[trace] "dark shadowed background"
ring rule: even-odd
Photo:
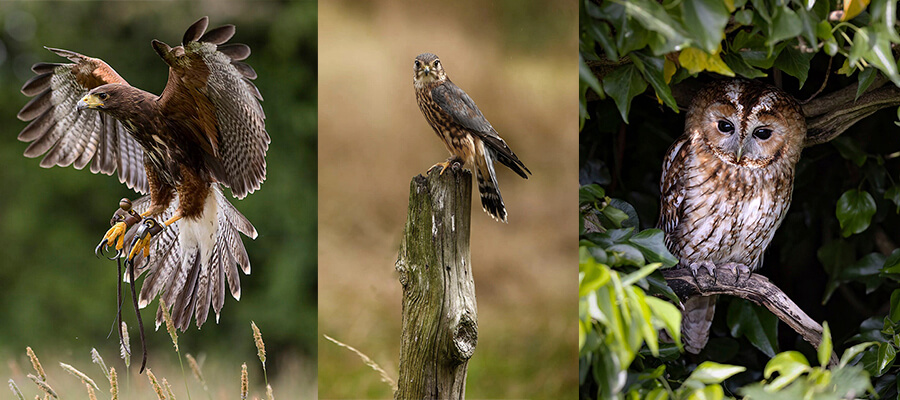
[[[257,395],[263,394],[262,373],[252,339],[249,321],[254,320],[262,330],[268,352],[267,368],[276,396],[287,398],[315,396],[316,328],[316,53],[316,2],[307,1],[283,2],[4,2],[0,3],[0,248],[0,360],[0,377],[14,379],[29,398],[37,391],[24,375],[32,371],[24,352],[30,345],[42,360],[52,383],[63,396],[77,397],[82,384],[59,368],[58,362],[66,362],[92,375],[104,389],[104,378],[91,363],[89,351],[94,346],[120,374],[120,382],[125,382],[115,333],[108,337],[115,318],[116,264],[93,256],[93,247],[105,231],[119,198],[137,196],[114,178],[68,168],[40,169],[38,160],[21,156],[27,145],[15,138],[26,125],[15,116],[28,99],[18,89],[33,75],[29,66],[38,61],[67,62],[41,47],[60,47],[103,59],[134,86],[160,94],[167,80],[167,67],[149,45],[154,37],[173,46],[179,44],[186,28],[203,15],[210,16],[210,28],[230,23],[238,28],[232,42],[249,44],[253,52],[247,61],[259,74],[256,84],[265,99],[263,105],[272,142],[268,155],[268,178],[259,191],[234,204],[256,227],[260,236],[254,241],[243,238],[252,264],[252,275],[242,277],[242,301],[228,297],[218,324],[210,320],[199,332],[195,327],[180,336],[181,349],[200,358],[210,391],[217,398],[237,398],[241,362],[248,363],[252,388]],[[190,374],[182,376],[166,330],[153,331],[156,301],[143,311],[150,348],[149,366],[160,377],[167,377],[178,397],[185,398],[183,380],[190,382],[192,395],[202,397],[202,387]],[[125,398],[156,398],[136,369],[131,379],[135,393]],[[139,351],[135,317],[128,303],[123,314],[131,327],[132,348]],[[80,389],[59,390],[71,385]]]
[[[577,104],[577,2],[541,1],[385,1],[332,1],[320,3],[319,36],[319,135],[320,234],[319,249],[319,332],[358,348],[382,366],[393,379],[397,379],[401,315],[401,289],[394,266],[407,210],[410,179],[449,155],[445,147],[426,122],[416,104],[413,86],[413,59],[424,51],[438,54],[450,79],[466,91],[510,146],[534,174],[526,181],[498,164],[498,178],[509,215],[509,224],[496,223],[482,211],[477,196],[473,196],[471,254],[478,306],[478,345],[469,363],[466,395],[470,398],[574,398],[577,383],[576,280],[577,250]],[[390,398],[390,388],[354,354],[319,337],[319,381],[322,398]]]

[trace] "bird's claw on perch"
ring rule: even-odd
[[[457,157],[452,157],[443,162],[438,162],[428,169],[426,173],[429,173],[436,168],[440,166],[441,168],[440,175],[443,175],[444,171],[448,168],[452,166],[457,166],[461,167],[461,162]]]
[[[95,255],[99,256],[105,256],[104,251],[109,247],[115,245],[116,253],[111,259],[115,259],[122,255],[122,251],[124,246],[124,238],[125,234],[129,228],[142,219],[141,215],[133,210],[131,200],[124,198],[119,201],[120,208],[115,212],[110,221],[111,227],[105,234],[95,249]]]
[[[698,262],[692,263],[689,266],[690,270],[695,281],[700,289],[705,289],[715,285],[716,281],[716,266],[713,262],[707,261],[702,261]],[[699,273],[701,269],[705,270],[706,274]]]
[[[744,264],[736,263],[727,263],[721,266],[727,268],[733,271],[735,275],[735,280],[732,284],[735,286],[744,286],[749,280],[751,275],[751,271],[749,267]]]

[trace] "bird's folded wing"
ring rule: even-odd
[[[19,140],[30,143],[25,152],[26,156],[32,158],[45,155],[40,164],[44,168],[73,165],[80,170],[90,163],[90,172],[111,175],[117,171],[119,180],[138,192],[147,194],[148,186],[143,161],[143,151],[138,142],[126,132],[122,124],[110,117],[94,110],[76,110],[76,103],[89,91],[95,87],[109,83],[128,84],[111,67],[101,60],[65,50],[47,48],[55,53],[74,62],[68,64],[46,63],[35,64],[32,69],[37,75],[23,85],[22,93],[33,98],[22,109],[17,116],[20,120],[32,122],[17,136]]]

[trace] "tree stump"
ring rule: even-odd
[[[433,169],[427,176],[418,175],[411,180],[407,221],[396,266],[403,291],[401,345],[398,387],[394,399],[421,399],[426,398],[461,399],[465,398],[465,384],[468,360],[473,355],[477,340],[477,313],[475,291],[470,262],[471,174],[455,164],[440,174],[440,168]]]

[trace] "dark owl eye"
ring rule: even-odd
[[[417,67],[417,69],[421,67],[421,64],[419,60],[415,60],[414,63],[416,69]]]
[[[765,140],[771,137],[772,131],[771,129],[765,128],[758,128],[753,132],[753,136],[761,140]]]
[[[102,100],[106,100],[108,98],[108,94],[106,93],[99,93],[98,96],[99,99]]]
[[[729,121],[725,120],[720,120],[718,123],[718,129],[720,132],[729,134],[733,133],[734,129],[734,127]]]

